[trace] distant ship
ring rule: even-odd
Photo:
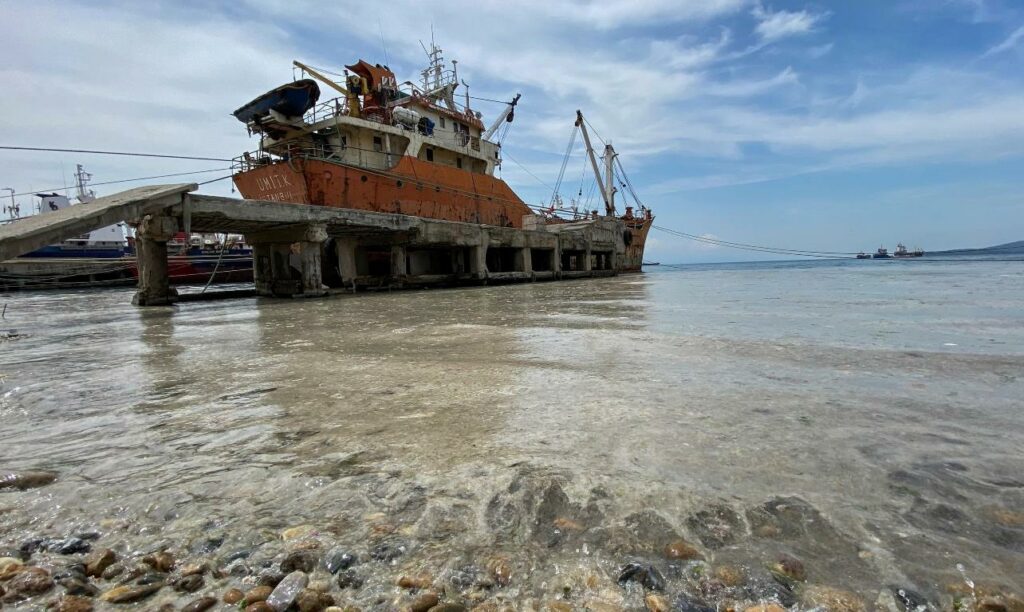
[[[859,252],[856,256],[857,259],[871,259],[871,255],[868,254],[863,252]]]
[[[898,258],[920,257],[924,255],[924,251],[919,246],[913,251],[909,251],[903,243],[899,243],[896,250],[893,255]]]
[[[875,254],[874,253],[872,257],[875,259],[887,259],[892,257],[888,252],[886,248],[882,247],[879,247]]]

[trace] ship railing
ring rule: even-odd
[[[338,146],[327,143],[319,143],[313,145],[299,146],[278,145],[273,153],[263,150],[246,152],[232,160],[232,174],[256,169],[280,161],[305,160],[321,160],[338,162],[371,170],[391,170],[397,163],[403,154],[362,148],[351,146]]]
[[[348,113],[348,100],[343,97],[337,97],[315,105],[305,114],[303,119],[307,124],[311,124],[328,119],[332,118],[338,115],[344,115]]]

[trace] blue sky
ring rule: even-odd
[[[430,28],[476,96],[506,100],[518,91],[524,95],[505,145],[503,176],[531,205],[548,200],[578,107],[616,148],[641,197],[656,211],[658,225],[735,241],[806,249],[854,251],[902,242],[934,250],[1024,240],[1024,4],[998,0],[903,0],[819,3],[745,0],[639,0],[627,3],[556,0],[390,3],[244,0],[228,3],[1,1],[0,112],[5,119],[0,144],[108,149],[231,157],[254,145],[229,113],[259,93],[291,79],[293,58],[336,69],[359,58],[383,63],[385,54],[400,80],[414,79],[425,61],[419,41],[430,39]],[[23,191],[58,186],[82,162],[101,181],[221,166],[213,163],[0,152],[0,185]],[[750,260],[758,255],[685,242],[654,231],[649,257],[665,261]],[[569,162],[563,195],[569,197],[578,190],[584,161],[579,150]],[[203,187],[210,193],[230,193],[228,181]],[[486,123],[501,108],[480,102]],[[195,180],[224,176],[216,171]]]

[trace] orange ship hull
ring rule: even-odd
[[[386,171],[370,170],[317,159],[280,161],[234,174],[234,183],[244,198],[289,202],[400,214],[458,222],[522,228],[524,217],[533,213],[502,179],[403,156],[397,165]]]
[[[318,159],[296,159],[260,165],[235,174],[233,180],[241,195],[246,198],[391,213],[458,222],[518,228],[523,228],[523,217],[534,213],[502,179],[404,156],[389,170],[371,170]],[[640,271],[646,240],[653,218],[636,218],[627,215],[623,220],[626,226],[626,251],[622,271]]]

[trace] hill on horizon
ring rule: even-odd
[[[977,255],[990,254],[1024,254],[1024,240],[1021,240],[987,247],[969,249],[955,249],[940,251],[935,251],[927,253],[929,255],[959,254],[973,254]]]

